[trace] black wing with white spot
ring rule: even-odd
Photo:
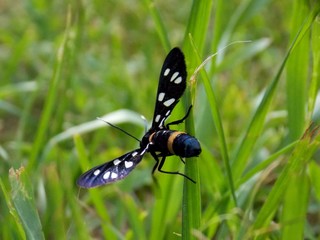
[[[159,129],[163,128],[165,120],[168,118],[176,104],[178,103],[180,98],[183,94],[185,90],[186,86],[186,76],[187,78],[186,66],[183,54],[179,48],[173,48],[169,53],[166,58],[163,65],[160,76],[157,94],[154,115],[152,125],[152,129]]]
[[[77,184],[81,187],[86,188],[90,188],[114,182],[124,178],[130,173],[141,160],[143,156],[147,150],[147,148],[143,149],[137,149],[126,154],[118,158],[93,168],[81,175],[77,181]]]

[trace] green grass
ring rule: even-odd
[[[319,14],[320,6],[316,1],[308,4],[304,1],[173,1],[93,1],[47,2],[36,0],[31,2],[1,3],[0,40],[0,223],[0,239],[240,239],[320,239],[320,227],[319,104],[316,100],[319,94],[320,36]],[[155,173],[158,185],[150,177],[154,161],[148,154],[135,170],[125,179],[117,183],[90,190],[79,189],[75,180],[87,169],[117,157],[137,147],[137,142],[95,118],[103,116],[140,139],[144,133],[144,123],[139,114],[143,114],[150,121],[152,117],[159,72],[167,52],[174,46],[180,46],[185,53],[188,69],[188,89],[170,119],[174,120],[182,117],[189,105],[193,105],[191,116],[177,128],[198,137],[203,150],[199,158],[188,159],[184,167],[176,156],[168,158],[164,169],[184,172],[198,183],[194,184],[180,176]],[[210,60],[191,78],[197,68],[210,55]]]

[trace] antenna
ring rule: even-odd
[[[102,121],[106,123],[112,127],[117,129],[118,130],[119,130],[129,136],[136,140],[140,143],[142,142],[137,138],[126,131],[117,126],[114,125],[109,122],[108,122],[101,118],[97,117],[97,119]]]

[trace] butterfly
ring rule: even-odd
[[[176,47],[171,50],[164,61],[160,75],[152,124],[151,128],[147,131],[140,142],[140,146],[136,149],[108,162],[104,163],[93,168],[83,174],[78,178],[77,183],[80,187],[87,188],[95,187],[114,182],[124,178],[139,164],[143,157],[148,152],[155,159],[156,163],[153,168],[152,173],[156,170],[163,173],[181,175],[195,183],[191,178],[179,172],[169,172],[162,169],[166,159],[169,156],[176,155],[181,158],[186,158],[198,156],[201,152],[201,147],[199,142],[195,137],[191,136],[184,132],[169,129],[169,125],[176,125],[183,122],[189,115],[192,106],[190,106],[187,113],[182,119],[166,124],[165,122],[171,113],[186,89],[186,81],[187,75],[184,55],[180,49]]]

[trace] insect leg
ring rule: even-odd
[[[155,153],[151,152],[151,154],[154,158],[156,160],[156,164],[153,169],[152,173],[154,172],[156,168],[157,168],[159,172],[165,173],[168,174],[177,174],[182,176],[194,183],[197,183],[194,180],[187,176],[177,171],[175,172],[171,172],[162,170],[162,168],[166,159],[166,156],[163,156],[160,161],[158,157]]]
[[[181,123],[187,118],[190,113],[192,106],[191,104],[186,114],[182,119],[171,122],[167,124],[166,125],[166,126],[168,129],[170,125],[177,125]]]
[[[155,152],[150,152],[150,153],[153,157],[155,159],[156,163],[153,168],[152,172],[152,176],[153,175],[155,171],[158,167],[159,163],[159,159]]]

